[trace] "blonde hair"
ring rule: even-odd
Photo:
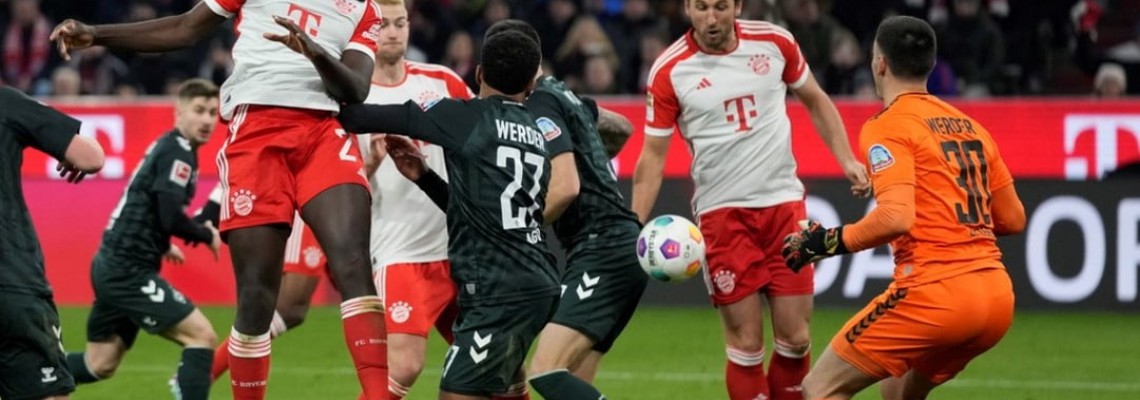
[[[374,0],[376,4],[383,6],[396,6],[405,7],[405,0]]]

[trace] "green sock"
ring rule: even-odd
[[[605,396],[590,384],[570,374],[568,370],[562,369],[545,373],[532,378],[529,380],[533,388],[547,400],[605,400]]]
[[[86,362],[84,352],[75,352],[66,354],[66,359],[68,366],[70,372],[77,384],[83,384],[92,383],[101,380],[101,378],[92,373]]]
[[[209,394],[211,382],[210,373],[214,353],[214,349],[204,348],[184,348],[177,374],[177,384],[183,400],[206,400]]]

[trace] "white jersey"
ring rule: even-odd
[[[385,158],[369,181],[373,191],[372,214],[371,253],[374,259],[373,268],[378,269],[397,263],[415,263],[447,260],[448,240],[445,213],[436,206],[424,192],[398,172],[392,159]],[[374,84],[365,103],[373,104],[402,104],[412,99],[421,105],[443,98],[471,99],[475,96],[458,75],[443,66],[405,61],[406,79],[393,87]],[[419,141],[412,141],[420,148],[430,169],[447,180],[443,149],[439,146]],[[367,158],[370,151],[368,135],[362,135],[360,142],[362,154]]]
[[[291,50],[283,44],[263,38],[264,33],[284,34],[288,30],[274,22],[273,16],[283,16],[291,19],[318,44],[335,59],[339,59],[345,50],[356,50],[374,58],[381,24],[379,7],[371,0],[204,0],[210,9],[220,16],[236,19],[234,23],[237,39],[232,49],[234,71],[221,88],[221,116],[227,120],[231,118],[236,106],[243,104],[267,105],[320,110],[339,111],[338,102],[330,98],[316,69],[306,57]]]
[[[761,208],[803,199],[803,187],[796,175],[796,166],[791,147],[791,126],[786,111],[785,98],[788,87],[798,88],[807,81],[810,71],[792,35],[783,28],[767,22],[739,20],[736,25],[738,47],[724,54],[710,54],[701,51],[690,33],[674,43],[657,59],[649,74],[645,135],[669,137],[677,127],[688,144],[693,157],[691,172],[695,185],[693,212],[697,214],[725,207]]]

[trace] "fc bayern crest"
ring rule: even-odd
[[[335,6],[339,13],[346,15],[353,13],[355,11],[356,5],[352,3],[347,0],[335,0]]]
[[[770,59],[768,55],[764,54],[759,54],[751,57],[749,61],[749,65],[753,72],[761,76],[769,74],[771,68],[770,63]]]

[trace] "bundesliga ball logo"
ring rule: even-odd
[[[662,282],[680,282],[690,278],[699,272],[705,261],[705,244],[698,228],[690,221],[682,217],[674,215],[665,215],[650,221],[640,233],[636,247],[637,256],[642,267],[649,276]]]

